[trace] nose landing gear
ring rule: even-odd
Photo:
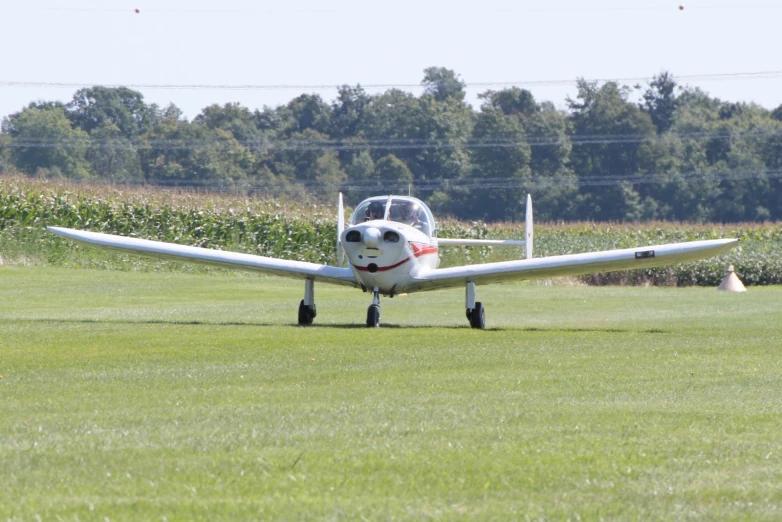
[[[380,309],[379,290],[378,286],[373,289],[373,303],[369,307],[367,313],[367,321],[366,323],[368,327],[380,327]]]

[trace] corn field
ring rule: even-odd
[[[78,245],[44,231],[44,226],[60,226],[317,263],[335,263],[336,208],[321,205],[170,190],[80,185],[19,177],[0,178],[0,261],[11,264],[45,264],[110,269],[164,270],[168,269],[205,270],[191,265],[153,261]],[[718,285],[731,263],[746,285],[782,284],[782,224],[764,224],[750,223],[725,225],[652,222],[635,224],[599,223],[535,224],[535,257],[703,239],[738,237],[743,239],[741,247],[721,257],[672,267],[586,276],[581,279],[590,284]],[[446,220],[439,224],[439,237],[524,238],[524,224],[492,224]],[[444,248],[442,266],[505,260],[523,257],[523,248]]]

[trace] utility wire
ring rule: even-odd
[[[642,4],[618,6],[534,6],[496,7],[485,4],[479,7],[465,8],[450,7],[445,9],[417,6],[413,8],[403,7],[295,7],[279,9],[271,8],[206,9],[192,8],[146,8],[139,10],[138,14],[158,13],[173,14],[223,14],[268,15],[335,14],[355,13],[360,14],[414,14],[435,13],[439,15],[479,14],[573,13],[610,12],[666,11],[720,10],[739,9],[745,10],[754,9],[779,9],[781,5],[732,3],[720,3],[688,6],[684,9],[675,3],[658,4]],[[91,7],[51,7],[19,6],[12,11],[100,12],[134,13],[135,9]]]
[[[13,88],[88,88],[98,86],[113,88],[125,87],[132,89],[163,90],[212,90],[245,91],[295,90],[315,91],[336,89],[348,84],[190,84],[114,83],[88,82],[46,82],[22,80],[0,80],[0,87]],[[693,74],[687,75],[675,75],[674,80],[695,80],[718,81],[772,79],[782,77],[782,70],[769,70],[749,72]],[[486,82],[459,82],[455,84],[469,88],[482,88],[524,86],[571,85],[575,83],[575,79],[545,79],[543,80],[525,80]],[[357,84],[363,89],[422,88],[422,84],[400,83],[376,83],[374,84]],[[599,78],[585,79],[589,82],[636,82],[652,80],[653,76]]]
[[[574,175],[568,176],[534,176],[514,179],[508,178],[473,178],[447,179],[411,182],[405,181],[351,181],[339,183],[335,181],[330,185],[338,185],[340,190],[345,191],[373,193],[406,193],[410,186],[416,192],[429,192],[437,190],[447,192],[485,190],[548,190],[554,188],[607,187],[624,185],[679,184],[685,183],[700,184],[712,184],[725,181],[734,182],[753,180],[767,181],[782,178],[782,169],[767,169],[765,170],[740,170],[709,172],[699,171],[668,173],[652,173],[628,176],[615,175],[611,176],[588,176],[578,178]],[[128,185],[147,184],[169,188],[200,189],[216,192],[260,192],[279,193],[296,192],[303,189],[312,194],[325,194],[334,192],[334,187],[326,187],[324,180],[290,180],[288,187],[272,184],[247,183],[240,180],[224,180],[235,184],[226,186],[210,181],[164,179],[134,182],[130,180],[119,183]],[[118,184],[109,180],[90,180],[89,183]]]
[[[253,151],[277,152],[286,151],[358,151],[370,149],[379,150],[421,150],[428,149],[439,150],[497,148],[568,146],[658,143],[675,143],[680,141],[733,140],[782,136],[782,126],[778,128],[752,130],[740,132],[721,131],[715,132],[693,132],[657,135],[627,134],[622,135],[612,134],[531,136],[524,139],[509,138],[421,139],[414,138],[384,139],[320,140],[300,139],[279,140],[193,139],[139,139],[112,138],[88,139],[13,137],[3,145],[10,148],[46,149],[57,148],[79,149],[100,148],[111,150],[154,150],[158,151],[193,150],[234,151],[240,146]]]

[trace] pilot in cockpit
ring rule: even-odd
[[[380,219],[384,219],[384,211],[383,204],[376,201],[371,203],[367,208],[365,219],[365,221]]]
[[[422,221],[421,217],[423,211],[417,203],[409,202],[403,209],[403,217],[402,221],[411,226],[429,235],[430,233],[428,222],[425,218]]]
[[[420,209],[418,205],[413,203],[408,203],[403,207],[402,212],[402,221],[409,225],[420,229],[422,226],[422,222],[420,218]]]

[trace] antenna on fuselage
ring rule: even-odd
[[[345,252],[340,239],[345,227],[344,222],[344,217],[343,196],[340,191],[338,198],[337,230],[337,236],[336,243],[338,266],[342,267],[344,260]]]
[[[528,193],[526,204],[525,229],[525,238],[526,258],[530,260],[533,256],[533,215],[531,195]]]

